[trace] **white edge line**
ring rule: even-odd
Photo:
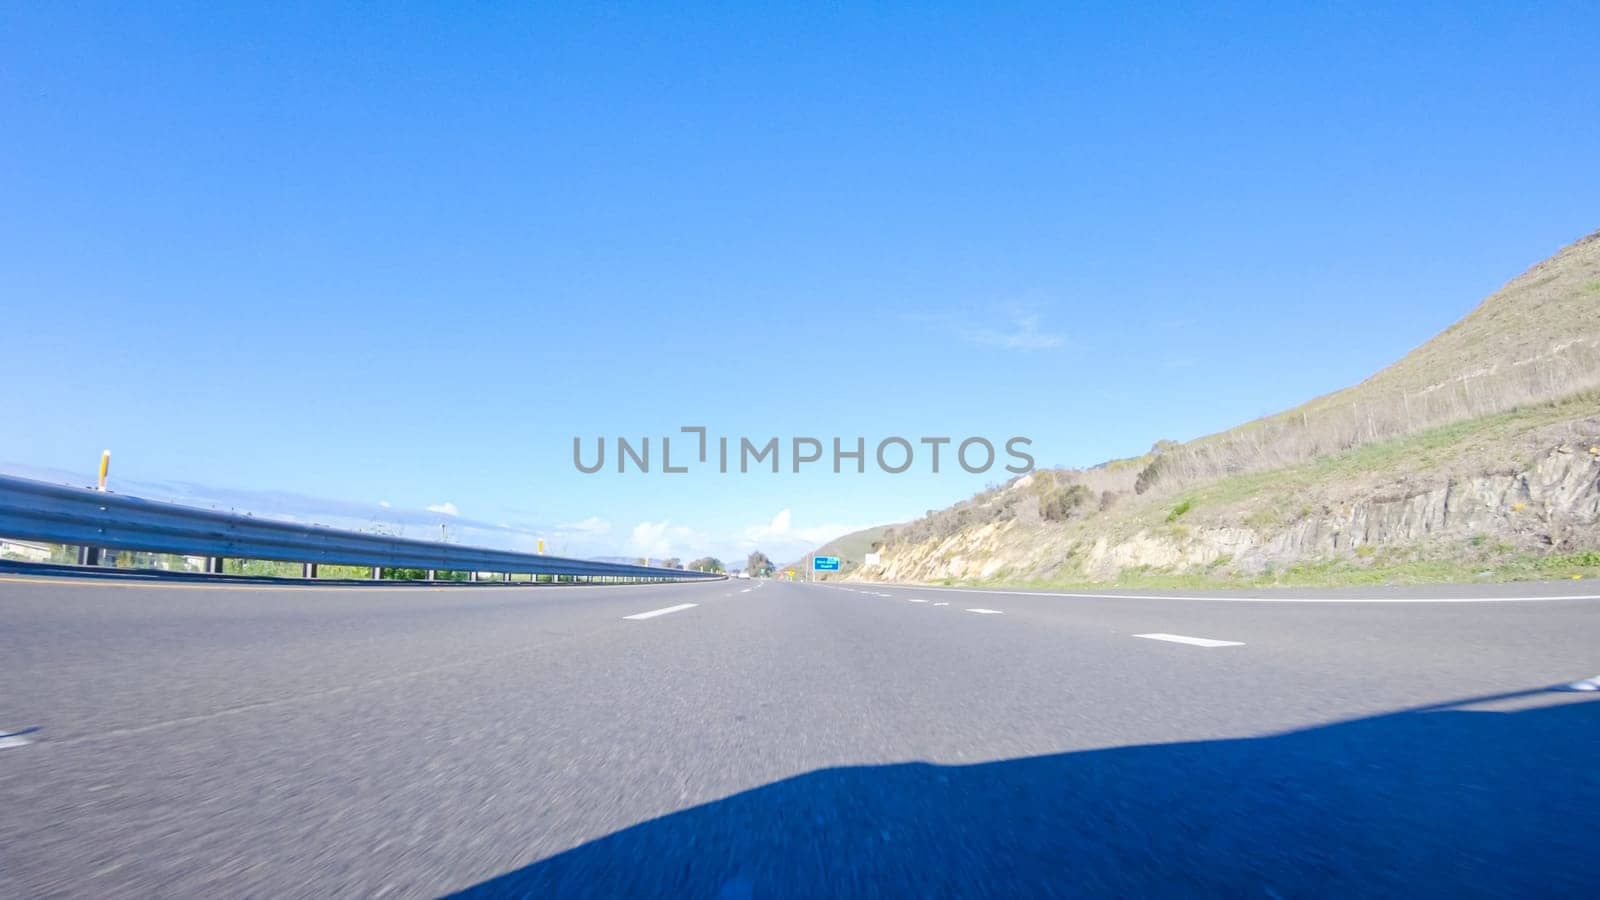
[[[1024,591],[996,589],[941,587],[918,585],[896,585],[908,589],[1017,596],[1027,596],[1096,599],[1166,600],[1199,600],[1233,602],[1365,603],[1444,603],[1521,602],[1571,600],[1600,600],[1600,594],[1548,595],[1515,597],[1263,597],[1196,594],[1179,594],[1157,595],[1041,591]]]
[[[695,603],[686,603],[626,616],[622,618],[628,620],[642,620],[685,610],[699,606]]]
[[[1232,646],[1244,646],[1243,642],[1220,640],[1165,633],[1134,634],[1135,637],[1190,645],[1209,648]]]

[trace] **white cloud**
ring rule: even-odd
[[[380,500],[378,504],[380,507],[386,509],[391,508],[390,502],[386,500]]]
[[[908,321],[956,336],[969,343],[1010,350],[1029,351],[1057,348],[1066,344],[1066,336],[1047,329],[1042,321],[1040,304],[1024,303],[997,304],[980,318],[972,313],[921,312],[905,315]]]
[[[629,553],[654,559],[662,559],[673,556],[683,556],[706,542],[704,536],[690,528],[672,525],[668,519],[660,522],[641,522],[633,528],[625,546]]]
[[[788,539],[792,526],[792,511],[786,507],[778,513],[769,523],[752,525],[747,527],[744,532],[746,542],[756,542],[768,539]]]
[[[976,343],[1008,349],[1023,350],[1037,350],[1058,347],[1065,341],[1062,335],[1041,330],[1039,316],[1035,314],[1011,315],[1004,329],[985,327],[968,332],[967,338]]]
[[[635,526],[630,535],[627,545],[631,551],[650,556],[670,556],[671,543],[666,534],[669,524],[666,520],[659,523],[642,522]]]
[[[612,522],[594,515],[578,522],[563,524],[557,527],[563,531],[593,536],[605,535],[611,533]]]
[[[455,504],[448,502],[433,504],[426,507],[428,511],[454,517],[459,516],[459,511]]]
[[[795,528],[791,509],[785,508],[775,515],[771,522],[747,526],[743,531],[742,542],[747,549],[755,549],[758,544],[784,545],[803,544],[810,546],[819,545],[842,535],[860,529],[852,526],[831,523],[802,528]]]

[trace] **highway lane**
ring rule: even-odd
[[[1280,895],[1590,893],[1599,885],[1595,695],[1543,690],[1600,672],[1600,603],[1582,599],[1487,604],[1232,604],[1206,600],[1044,597],[907,588],[742,582],[572,589],[275,589],[0,582],[0,731],[37,726],[28,744],[0,750],[0,895],[437,895],[442,894],[739,896],[1210,893]],[[1152,634],[1229,641],[1212,647],[1142,636]]]
[[[1308,672],[1329,672],[1342,690],[1364,681],[1383,686],[1383,694],[1403,703],[1437,702],[1434,688],[1464,693],[1493,693],[1529,675],[1529,661],[1538,660],[1540,673],[1572,672],[1574,680],[1600,673],[1595,637],[1600,636],[1600,601],[1593,582],[1565,581],[1540,584],[1427,586],[1375,589],[1258,590],[1226,595],[1273,602],[1236,602],[1215,599],[1218,594],[1163,592],[1130,596],[1128,591],[1092,594],[825,583],[817,586],[865,598],[882,595],[897,602],[951,603],[950,609],[984,608],[1066,636],[1095,632],[1124,636],[1158,634],[1240,643],[1250,647],[1250,677],[1260,679],[1267,661],[1283,671],[1288,684],[1305,685]],[[1561,599],[1486,602],[1492,598],[1548,597]],[[1411,694],[1395,694],[1393,685],[1413,685]],[[1469,598],[1477,602],[1437,602],[1445,598]]]
[[[0,654],[14,662],[0,678],[26,677],[25,689],[12,693],[10,715],[52,723],[53,738],[60,739],[189,716],[453,666],[573,641],[646,603],[670,604],[687,598],[711,603],[739,590],[729,582],[627,586],[540,587],[494,586],[316,587],[182,584],[168,585],[108,580],[77,581],[66,591],[59,582],[0,579],[0,595],[5,598]]]

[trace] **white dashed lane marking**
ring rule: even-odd
[[[1002,614],[1002,611],[984,608],[969,608],[964,611],[977,614],[988,615],[993,615]]]
[[[921,604],[929,602],[927,600],[919,598],[907,598],[908,602]]]
[[[652,618],[685,610],[696,607],[699,604],[693,603],[686,603],[622,617],[628,620],[643,620]]]
[[[1243,642],[1220,640],[1164,633],[1135,634],[1135,637],[1185,644],[1202,647],[1211,648],[1231,646],[1244,646]]]

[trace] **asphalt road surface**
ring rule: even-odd
[[[281,587],[0,577],[0,897],[597,896],[746,897],[1199,896],[1600,896],[1600,692],[1558,689],[1600,675],[1600,603],[1593,582],[1291,595],[1315,601],[1064,595],[742,581],[630,587]]]

